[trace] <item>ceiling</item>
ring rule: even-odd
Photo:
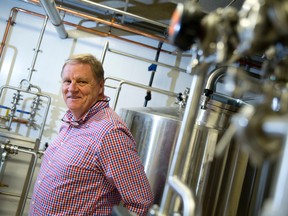
[[[83,13],[106,20],[111,21],[131,27],[148,33],[165,37],[167,36],[167,29],[169,25],[172,14],[178,3],[183,3],[187,1],[183,0],[177,0],[179,1],[171,0],[55,0],[56,5],[71,9]],[[225,7],[228,5],[234,6],[240,8],[244,0],[199,0],[198,2],[205,11],[211,11],[219,7]]]

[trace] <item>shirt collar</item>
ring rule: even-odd
[[[71,111],[69,110],[66,112],[61,120],[66,123],[70,124],[70,125],[75,127],[80,125],[87,121],[90,117],[94,115],[101,110],[106,107],[109,106],[110,97],[105,96],[103,99],[99,100],[78,120],[75,120],[75,119]]]

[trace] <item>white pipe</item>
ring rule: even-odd
[[[40,0],[40,3],[44,10],[47,15],[48,15],[51,22],[54,26],[60,38],[64,39],[68,37],[68,34],[64,27],[63,23],[55,4],[54,0]]]

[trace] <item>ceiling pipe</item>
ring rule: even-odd
[[[68,37],[68,34],[62,22],[62,20],[58,11],[55,4],[54,0],[40,0],[40,3],[51,22],[54,26],[60,38],[64,39]]]
[[[164,37],[162,37],[144,32],[139,30],[122,25],[118,24],[114,22],[105,20],[95,17],[85,14],[68,9],[62,6],[60,7],[56,6],[56,7],[59,11],[63,11],[76,16],[79,17],[94,21],[109,26],[119,29],[129,32],[139,35],[147,37],[155,40],[162,41],[166,43],[169,43],[168,39]],[[39,4],[39,0],[30,0],[26,1],[29,3]]]
[[[85,2],[85,3],[99,7],[105,9],[113,11],[119,14],[131,17],[141,21],[143,21],[157,26],[166,28],[167,29],[168,27],[169,26],[163,23],[159,22],[143,17],[124,11],[117,9],[101,4],[97,3],[93,1],[87,0],[80,0],[81,2]]]
[[[45,18],[45,16],[41,14],[35,12],[20,8],[14,7],[13,9],[12,7],[10,14],[6,27],[5,33],[2,39],[0,49],[0,59],[1,59],[6,43],[7,37],[10,31],[11,25],[12,27],[14,23],[16,18],[16,13],[20,12],[32,15],[37,17],[44,18]],[[64,21],[63,20],[63,24],[71,26],[83,31],[105,37],[111,37],[120,40],[137,45],[145,47],[150,49],[157,50],[157,48],[152,46],[128,39],[118,36],[111,34],[111,32],[107,33],[99,31],[95,29],[89,28],[72,23]],[[161,52],[162,52],[173,55],[177,53],[162,49]],[[38,1],[37,4],[38,6]]]

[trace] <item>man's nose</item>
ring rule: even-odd
[[[77,82],[73,81],[72,80],[68,88],[69,91],[77,91],[78,89],[78,87]]]

